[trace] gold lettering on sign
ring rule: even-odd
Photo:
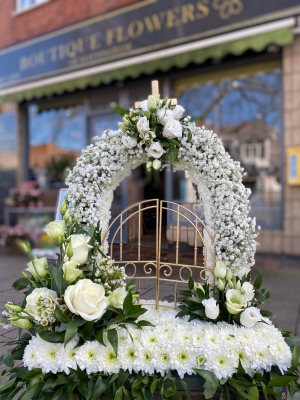
[[[209,14],[210,10],[208,4],[209,4],[208,0],[202,0],[197,2],[196,7],[199,12],[195,14],[197,19],[202,19],[206,18]]]
[[[167,16],[166,27],[168,28],[172,28],[180,25],[181,23],[180,19],[178,19],[178,15],[176,15],[180,13],[180,9],[179,7],[175,7],[171,9],[168,9],[167,12]]]
[[[192,4],[187,4],[182,6],[182,23],[184,24],[189,22],[190,21],[195,21],[195,14],[194,16],[195,6]]]
[[[162,22],[159,16],[160,15],[154,14],[153,15],[145,17],[144,20],[146,27],[149,32],[152,32],[161,30],[162,26]],[[161,13],[161,15],[164,15],[164,13]]]
[[[140,20],[134,20],[136,21],[132,21],[128,26],[127,32],[129,37],[132,39],[135,39],[141,36],[144,31],[144,25],[142,21]]]
[[[101,44],[99,40],[100,33],[98,31],[97,33],[91,34],[89,36],[89,48],[92,52],[93,51],[100,49],[102,45]]]
[[[220,18],[224,20],[227,19],[233,15],[237,15],[241,13],[242,12],[244,7],[242,1],[243,0],[213,0],[212,6],[214,9],[219,11],[219,14]]]
[[[38,53],[34,53],[28,56],[26,56],[20,57],[19,62],[19,70],[22,71],[26,71],[27,69],[31,69],[45,64],[45,52],[43,51],[39,51]]]
[[[106,43],[109,47],[110,46],[114,43],[115,40],[118,43],[122,43],[128,40],[128,36],[124,35],[124,27],[121,25],[114,27],[106,30]]]

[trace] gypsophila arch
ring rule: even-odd
[[[248,273],[254,262],[254,256],[256,248],[255,219],[249,218],[249,200],[250,190],[245,188],[242,182],[242,170],[238,162],[234,162],[224,148],[221,142],[213,132],[198,127],[190,121],[187,125],[192,134],[190,143],[184,135],[179,139],[178,160],[173,164],[175,168],[187,171],[193,183],[197,185],[204,204],[206,223],[214,239],[213,247],[206,239],[207,251],[207,262],[209,267],[215,250],[217,260],[223,261],[235,276],[241,277]],[[99,221],[103,233],[107,230],[111,215],[110,211],[114,190],[124,178],[128,176],[132,169],[144,163],[149,159],[149,155],[143,145],[139,143],[133,148],[126,147],[122,142],[124,134],[121,130],[115,131],[110,130],[103,133],[102,137],[96,139],[82,154],[67,180],[70,192],[69,199],[69,207],[71,215],[76,215],[79,221],[87,228],[92,225],[96,226]],[[107,252],[107,242],[103,248]]]

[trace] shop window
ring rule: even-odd
[[[16,11],[19,12],[28,10],[44,3],[46,3],[50,1],[51,0],[16,0]]]
[[[41,189],[52,188],[58,188],[64,186],[64,182],[69,170],[76,163],[76,158],[80,156],[81,152],[87,145],[85,126],[85,117],[84,110],[82,105],[39,112],[37,106],[33,105],[29,109],[29,176],[30,180],[38,179]]]
[[[257,223],[266,229],[281,229],[283,208],[282,195],[282,170],[283,170],[281,149],[282,127],[282,73],[280,68],[270,68],[264,71],[255,66],[251,69],[247,65],[248,73],[244,74],[242,68],[234,72],[222,70],[222,77],[231,76],[226,79],[212,74],[210,78],[206,75],[207,82],[198,82],[189,77],[185,89],[183,79],[180,80],[180,87],[179,102],[186,110],[187,115],[191,115],[196,123],[216,132],[223,142],[226,149],[231,155],[233,159],[240,162],[245,171],[244,184],[253,191],[250,198],[251,208],[251,216],[257,218]],[[195,201],[198,194],[193,187],[195,199],[191,200],[192,185],[186,181],[186,177],[181,171],[174,174],[172,194],[174,200],[186,201]]]

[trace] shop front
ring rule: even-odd
[[[300,140],[295,133],[297,122],[293,119],[296,114],[295,100],[300,94],[300,83],[295,83],[300,70],[297,65],[299,41],[297,35],[297,15],[300,11],[298,1],[262,3],[257,0],[217,1],[186,0],[162,2],[150,0],[144,1],[11,47],[0,52],[0,99],[3,104],[0,119],[0,140],[4,142],[1,132],[1,121],[13,120],[12,126],[18,146],[11,144],[16,162],[10,157],[19,184],[25,181],[38,180],[44,207],[55,207],[57,191],[62,187],[68,170],[94,136],[100,136],[105,129],[118,129],[119,115],[113,111],[114,104],[128,110],[137,101],[145,99],[149,93],[151,79],[158,79],[160,83],[160,95],[176,98],[196,123],[216,132],[233,158],[241,163],[245,171],[244,184],[251,189],[251,216],[255,216],[262,229],[259,251],[297,255],[300,251],[296,243],[300,235],[296,227],[297,218],[296,205],[300,200],[300,189],[296,186],[289,186],[286,177],[285,155],[288,147],[300,145]],[[131,204],[144,199],[159,198],[184,204],[198,213],[202,213],[198,203],[201,195],[190,181],[186,171],[173,171],[170,166],[161,172],[139,167],[116,190],[112,211],[113,216]],[[145,224],[150,228],[153,222],[150,214]],[[165,223],[172,227],[172,222],[166,217]],[[1,169],[1,179],[5,179]]]

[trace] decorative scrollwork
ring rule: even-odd
[[[130,276],[129,276],[126,274],[127,275],[127,279],[129,279],[134,278],[137,272],[137,265],[136,267],[135,263],[131,262],[130,263],[126,263],[124,266],[125,272],[126,273],[126,268],[130,265],[132,265],[134,269],[134,273]]]
[[[163,272],[164,276],[169,277],[170,277],[173,271],[172,267],[171,266],[167,264],[164,264],[160,266],[160,270],[162,271],[165,267],[165,270]],[[167,271],[168,269],[169,271],[169,272]]]
[[[189,271],[189,275],[192,276],[193,276],[193,273],[191,267],[186,266],[182,266],[179,271],[179,274],[181,281],[186,282],[188,281],[182,277],[182,271],[186,269]]]
[[[241,13],[243,11],[244,7],[242,1],[243,0],[213,0],[212,6],[214,9],[219,11],[219,17],[224,20],[229,18],[233,15],[237,15]]]
[[[143,269],[145,273],[146,274],[150,275],[152,273],[153,269],[150,267],[153,266],[156,270],[156,264],[152,262],[149,262],[145,264],[143,268]],[[148,267],[148,271],[147,269]]]
[[[211,268],[204,268],[200,270],[200,275],[199,273],[200,279],[201,279],[205,281],[206,282],[210,277],[210,273],[213,276],[214,274],[214,270]],[[208,274],[205,273],[206,271],[209,272]]]

